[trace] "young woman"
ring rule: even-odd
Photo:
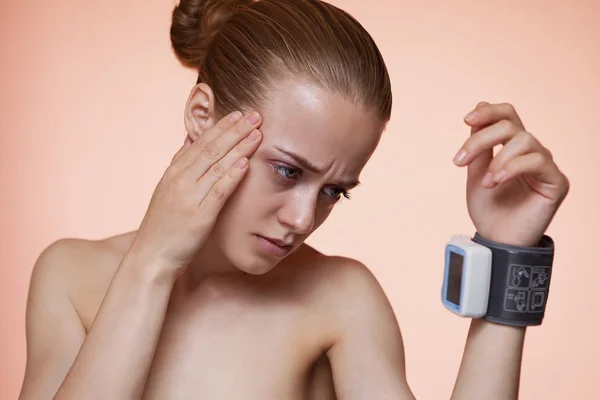
[[[139,230],[101,240],[61,239],[42,252],[33,270],[27,312],[28,361],[20,399],[30,399],[345,399],[414,399],[406,379],[402,336],[393,312],[382,289],[367,267],[352,259],[327,256],[303,243],[326,219],[338,200],[358,184],[360,173],[375,150],[392,111],[391,87],[384,61],[369,34],[350,15],[320,0],[205,1],[184,0],[174,9],[171,36],[174,50],[183,64],[197,69],[200,76],[185,105],[184,121],[188,135],[157,186]],[[478,232],[488,239],[515,245],[536,245],[568,191],[569,183],[548,152],[524,127],[512,106],[481,103],[465,120],[474,133],[457,154],[456,163],[469,168],[467,195],[469,211]],[[453,396],[462,399],[504,399],[517,397],[524,328],[505,327],[474,319]],[[505,146],[494,158],[493,147],[501,143]]]

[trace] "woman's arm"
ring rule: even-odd
[[[526,328],[522,327],[505,326],[493,323],[480,319],[474,319],[471,324],[459,373],[451,400],[469,399],[505,400],[518,398],[521,363],[525,333]]]
[[[329,287],[330,304],[336,304],[329,319],[333,324],[333,342],[327,353],[331,363],[336,395],[339,400],[414,400],[415,398],[407,382],[403,339],[394,311],[378,281],[368,268],[358,261],[336,257],[329,259],[333,267],[336,284]]]
[[[26,313],[26,322],[27,356],[25,374],[19,400],[51,399],[66,376],[86,336],[85,329],[69,297],[67,287],[67,277],[73,260],[74,250],[78,248],[76,241],[69,239],[62,239],[47,247],[40,255],[35,263],[30,281]]]
[[[552,153],[534,136],[526,130],[521,119],[512,105],[507,103],[495,104],[481,102],[463,119],[471,128],[471,134],[457,154],[455,162],[459,167],[467,166],[467,203],[469,214],[478,233],[486,239],[500,243],[519,246],[536,246],[546,231],[555,214],[569,192],[570,182],[554,161]],[[473,320],[452,399],[517,399],[525,329],[492,324],[483,320]],[[497,146],[501,146],[498,152],[493,152]]]
[[[132,254],[126,255],[116,273],[87,337],[77,314],[60,282],[61,270],[65,263],[81,262],[69,258],[73,244],[68,241],[59,241],[48,248],[40,257],[34,268],[32,278],[27,311],[27,327],[28,353],[27,368],[20,399],[78,399],[110,399],[140,398],[162,326],[174,280],[151,274],[158,269]]]
[[[141,396],[162,328],[174,282],[188,266],[209,235],[223,206],[248,171],[248,157],[254,153],[261,141],[261,134],[258,128],[262,121],[260,113],[249,113],[245,119],[240,111],[225,116],[215,124],[204,124],[202,137],[194,141],[188,136],[184,144],[176,154],[154,191],[150,204],[131,247],[119,265],[88,334],[82,342],[81,323],[77,323],[74,310],[68,299],[58,293],[57,298],[52,298],[51,283],[54,274],[40,272],[54,269],[67,258],[55,257],[55,261],[42,260],[38,263],[32,297],[38,300],[31,303],[29,337],[32,343],[30,360],[39,360],[30,368],[31,374],[41,374],[42,364],[58,367],[47,375],[56,379],[72,357],[80,343],[81,347],[54,399],[135,399]],[[190,113],[205,105],[197,85],[193,90],[186,111]],[[21,398],[41,398],[33,394],[37,379],[27,377]],[[72,341],[61,338],[60,347],[46,339],[60,336],[61,328],[72,337]],[[54,383],[46,383],[43,395],[48,398],[53,395]],[[83,266],[88,260],[77,260]]]
[[[134,254],[129,253],[123,259],[111,283],[97,315],[72,367],[58,390],[55,399],[135,399],[141,397],[147,376],[161,331],[174,281],[167,276],[152,272],[160,270],[159,265],[152,265],[152,261],[143,259]]]

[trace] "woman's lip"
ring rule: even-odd
[[[276,241],[272,239],[265,237],[261,235],[254,235],[258,238],[262,248],[271,254],[280,257],[282,257],[288,254],[292,247],[291,245],[281,245]]]
[[[290,247],[291,247],[291,244],[287,244],[281,240],[275,239],[269,237],[258,235],[270,241],[283,248]]]

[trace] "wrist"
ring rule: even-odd
[[[496,332],[500,335],[504,334],[511,335],[518,334],[516,335],[523,334],[526,330],[527,326],[523,326],[509,325],[500,324],[481,318],[475,318],[471,320],[470,329],[475,332],[484,332],[492,331]]]
[[[444,282],[442,288],[442,303],[451,311],[459,315],[474,318],[482,318],[489,322],[505,325],[522,326],[531,326],[540,325],[544,317],[549,290],[554,252],[554,241],[548,236],[544,235],[535,246],[523,246],[507,244],[498,241],[499,236],[493,236],[493,240],[476,232],[473,238],[463,235],[454,235],[446,245],[444,275]],[[474,326],[488,326],[487,324],[475,323]]]
[[[177,270],[156,258],[143,253],[132,247],[125,255],[119,268],[121,270],[127,271],[135,281],[161,286],[173,286],[178,277]]]
[[[494,242],[510,246],[533,248],[538,247],[541,241],[543,236],[523,236],[516,234],[510,235],[501,233],[485,232],[478,231],[479,235],[485,239]]]

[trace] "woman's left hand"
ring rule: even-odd
[[[482,101],[464,120],[471,128],[471,135],[456,155],[455,163],[460,166],[468,166],[467,191],[467,205],[470,216],[478,233],[485,238],[497,242],[519,246],[536,246],[539,242],[571,187],[568,178],[560,171],[551,154],[533,135],[526,130],[513,106],[509,104],[491,104]],[[499,143],[504,146],[494,157],[493,150]]]

